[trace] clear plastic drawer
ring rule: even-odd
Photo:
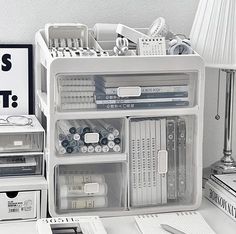
[[[84,212],[93,211],[118,210],[122,210],[125,208],[126,190],[126,165],[121,163],[107,163],[105,164],[89,164],[67,165],[61,165],[56,167],[55,179],[56,183],[56,205],[58,213]]]
[[[146,118],[135,118],[130,120],[130,207],[140,207],[160,205],[188,204],[192,204],[195,198],[194,189],[195,174],[194,170],[197,170],[196,164],[193,160],[198,156],[194,155],[195,143],[194,136],[195,116],[172,116],[174,117]]]
[[[194,72],[189,73],[141,74],[106,75],[92,75],[88,76],[80,75],[59,75],[57,79],[57,106],[60,111],[77,110],[88,110],[92,109],[111,110],[128,109],[167,108],[190,107],[196,104],[195,101],[195,93],[198,73]]]
[[[43,154],[38,154],[40,155],[17,155],[1,156],[0,159],[0,177],[13,176],[37,175],[41,175],[42,173],[43,158]]]
[[[21,152],[42,152],[43,150],[44,137],[43,132],[37,132],[33,133],[8,133],[0,134],[0,153],[4,153]]]
[[[123,151],[124,131],[124,119],[92,119],[90,120],[61,120],[57,121],[56,128],[56,146],[58,154],[93,154],[120,153]]]

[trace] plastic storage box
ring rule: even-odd
[[[13,125],[6,124],[4,127],[5,122],[1,124],[0,133],[0,177],[17,176],[28,176],[32,175],[41,176],[43,175],[44,167],[44,134],[44,130],[41,125],[37,119],[34,115],[28,115],[24,118],[29,120],[31,124],[24,125],[20,125],[23,118],[25,117],[19,116],[1,116],[1,119],[11,121],[16,118],[16,123],[12,123]]]

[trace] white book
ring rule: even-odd
[[[216,234],[207,223],[198,211],[190,211],[188,212],[181,212],[171,213],[155,214],[135,216],[135,219],[137,226],[142,234],[164,234],[169,233],[160,226],[164,224],[168,225],[178,230],[187,234]]]
[[[168,203],[167,202],[167,173],[161,173],[161,193],[162,191],[161,195],[162,199],[161,200],[162,204]],[[161,129],[160,133],[161,145],[160,144],[161,148],[159,149],[163,150],[166,150],[166,120],[167,119],[163,118],[161,120]]]
[[[130,188],[131,200],[131,206],[137,206],[137,169],[137,159],[136,154],[137,150],[136,143],[136,133],[135,122],[131,122],[130,137],[131,137],[130,141],[131,141],[130,151],[131,155],[130,162],[130,171],[131,183]]]
[[[156,131],[155,120],[151,120],[149,121],[150,129],[150,135],[151,153],[151,204],[156,204],[158,203],[157,198],[157,174],[156,159],[157,155],[156,142]]]
[[[187,84],[189,81],[189,75],[183,73],[181,74],[169,74],[165,73],[167,74],[153,75],[113,75],[109,75],[101,77],[101,79],[97,81],[100,82],[104,82],[106,88],[107,87],[116,87],[116,86],[124,83],[124,84],[128,86],[131,84],[135,83],[136,85],[139,84],[144,84],[142,85],[146,86],[149,84],[153,85],[153,84],[165,82],[163,83],[166,84],[173,85],[173,82],[178,82],[178,84]]]
[[[146,155],[146,133],[145,135],[146,129],[145,120],[141,120],[140,122],[141,134],[141,152],[142,170],[142,182],[143,180],[142,187],[142,196],[143,200],[142,205],[147,205],[147,175],[146,160],[147,162]]]
[[[157,204],[161,204],[162,202],[162,193],[161,178],[161,174],[159,174],[157,169],[158,167],[157,162],[157,158],[158,152],[161,148],[161,142],[160,137],[161,139],[161,121],[159,120],[155,120],[155,130],[156,146],[155,158],[156,164],[156,178],[157,198]]]
[[[138,121],[135,122],[136,140],[136,145],[137,149],[136,153],[137,161],[137,174],[138,180],[137,182],[138,186],[137,191],[138,189],[137,196],[137,205],[142,205],[143,200],[142,199],[142,189],[143,185],[142,174],[142,168],[141,151],[141,136],[140,132],[141,132],[140,126],[140,122]]]
[[[235,196],[231,194],[219,185],[212,180],[210,179],[206,182],[205,187],[205,189],[204,194],[206,198],[214,204],[220,209],[224,212],[235,221],[236,221],[236,198]]]
[[[224,174],[214,175],[212,174],[210,178],[218,184],[228,192],[235,196],[236,198],[236,175],[234,174]]]
[[[145,122],[146,128],[145,126],[146,132],[146,156],[147,156],[146,160],[146,164],[147,180],[147,202],[148,204],[152,204],[152,183],[151,179],[152,175],[151,170],[151,142],[150,125],[150,120],[146,120]]]
[[[150,103],[167,102],[178,102],[189,101],[189,98],[187,97],[180,98],[178,97],[176,98],[151,98],[145,99],[141,98],[133,99],[124,99],[106,100],[96,100],[96,104],[100,105],[103,104],[122,104],[139,103]]]
[[[136,82],[131,86],[137,86],[141,87],[141,94],[145,94],[162,93],[169,93],[184,92],[188,92],[189,90],[189,86],[186,84],[177,85],[179,84],[174,85],[175,83],[171,85],[167,85],[162,82],[161,84],[156,84],[155,86],[155,82],[151,84],[149,85],[151,86],[147,86],[147,84],[142,86],[141,84],[137,84],[137,82]],[[105,93],[107,95],[117,95],[117,93],[118,87],[108,87],[106,88],[102,85],[104,84],[100,84],[96,86],[96,89],[101,91]],[[130,87],[131,85],[124,84],[120,84],[119,82],[119,87]]]

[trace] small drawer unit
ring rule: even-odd
[[[24,176],[42,176],[44,168],[44,142],[45,140],[44,135],[44,130],[37,119],[34,115],[29,115],[25,116],[0,116],[1,120],[0,126],[0,177],[17,176],[17,177]]]
[[[35,220],[46,216],[47,192],[47,183],[45,178],[35,177],[26,179],[22,178],[17,178],[13,180],[9,178],[10,179],[0,179],[1,184],[0,193],[0,201],[1,205],[0,216],[0,222],[5,221],[3,222],[10,221],[22,221]]]
[[[23,116],[16,116],[12,115],[12,116],[1,115],[0,118],[0,154],[4,153],[39,152],[43,152],[44,148],[44,131],[40,124],[35,116],[31,115]]]
[[[43,165],[43,153],[39,154],[29,154],[25,153],[24,155],[9,155],[1,156],[0,159],[0,177],[15,176],[21,176],[38,175],[42,175]]]
[[[36,219],[37,217],[37,207],[39,210],[40,202],[40,191],[9,191],[11,192],[0,193],[1,210],[0,215],[0,220],[19,219]]]

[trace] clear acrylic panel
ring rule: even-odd
[[[36,175],[41,175],[42,173],[43,158],[43,154],[39,155],[19,155],[1,156],[0,159],[0,177],[11,176],[17,176]]]
[[[110,75],[106,74],[102,75],[59,75],[57,78],[57,86],[56,95],[58,110],[60,111],[87,110],[113,110],[159,108],[172,108],[191,107],[196,105],[196,86],[197,72],[188,72],[190,73],[140,74],[128,74]]]
[[[84,154],[88,155],[95,154],[108,154],[119,153],[123,152],[124,132],[124,119],[99,119],[81,120],[75,119],[77,120],[61,120],[57,121],[56,126],[56,141],[55,143],[58,154],[62,155],[67,154],[77,154],[81,155]]]
[[[194,154],[196,145],[194,140],[195,132],[194,133],[195,120],[195,116],[172,116],[174,117],[146,118],[133,118],[130,122],[130,156],[129,160],[130,172],[130,182],[129,186],[130,198],[130,207],[134,208],[137,207],[185,204],[192,204],[195,198],[194,192],[195,170],[197,170],[194,160],[197,157]]]
[[[60,165],[55,168],[55,191],[56,209],[58,213],[85,212],[91,211],[122,210],[126,207],[126,174],[126,164],[122,163],[103,163],[101,164],[88,164],[66,165]]]
[[[43,141],[44,137],[43,136],[43,132],[38,132],[40,133],[28,133],[0,134],[0,153],[22,152],[42,152],[43,150]]]

